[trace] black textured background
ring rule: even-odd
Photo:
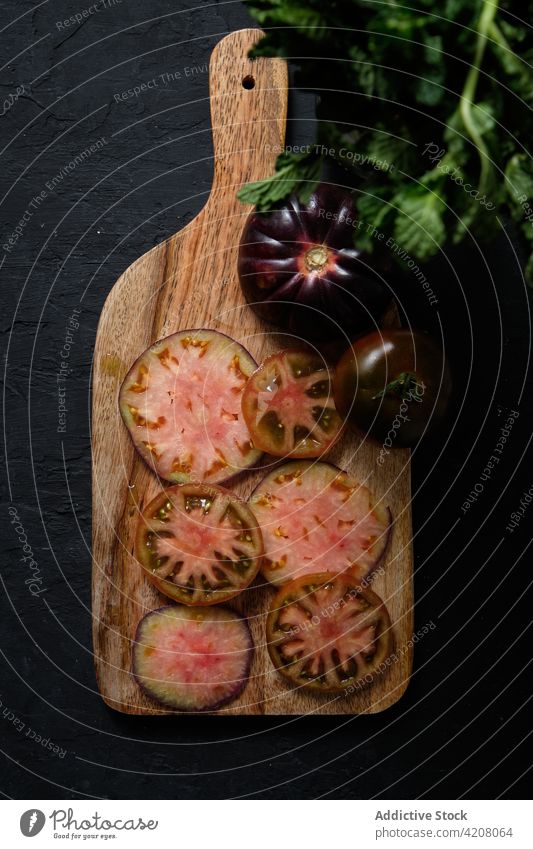
[[[109,1],[80,25],[56,25],[82,9],[83,3],[2,1],[2,101],[23,84],[25,92],[1,115],[2,246],[28,210],[26,226],[9,252],[1,248],[2,339],[5,344],[5,477],[1,509],[3,523],[0,714],[3,794],[17,798],[109,797],[114,798],[259,797],[387,797],[392,798],[523,797],[528,778],[525,735],[530,732],[529,608],[524,600],[531,574],[530,531],[533,507],[512,532],[505,528],[533,481],[533,466],[525,453],[531,430],[527,409],[530,388],[524,389],[530,342],[528,303],[509,236],[482,252],[475,245],[433,263],[431,281],[440,301],[437,310],[406,283],[405,296],[410,320],[442,337],[456,374],[456,410],[439,444],[421,445],[413,459],[417,628],[433,620],[437,627],[417,645],[413,679],[402,701],[382,715],[355,718],[127,718],[106,709],[96,692],[91,653],[90,574],[90,368],[98,315],[115,278],[138,256],[181,227],[203,206],[211,179],[207,65],[211,49],[222,35],[251,23],[240,2]],[[69,316],[81,309],[71,348],[65,433],[58,433],[57,375]],[[481,476],[511,409],[519,412],[500,462],[467,514],[460,507]],[[296,91],[291,98],[289,140],[312,139],[310,97]],[[40,573],[39,594],[33,598],[25,582],[31,573],[12,521],[18,515]],[[102,137],[106,143],[50,191],[46,186],[75,156]],[[158,86],[118,103],[114,95],[158,77]],[[62,757],[34,740],[35,733],[66,752]],[[165,85],[158,75],[167,73],[177,77]],[[40,206],[31,199],[44,192]]]

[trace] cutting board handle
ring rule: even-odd
[[[217,193],[222,189],[236,191],[244,183],[263,179],[273,173],[276,158],[284,145],[288,92],[288,76],[286,60],[275,58],[248,59],[248,52],[264,34],[258,29],[246,29],[230,33],[215,46],[210,60],[209,79],[214,156],[214,170],[213,193]]]

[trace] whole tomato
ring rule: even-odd
[[[336,368],[333,387],[336,408],[342,417],[355,429],[381,441],[389,439],[393,447],[410,447],[416,444],[424,433],[442,421],[448,407],[452,386],[450,372],[443,353],[437,344],[426,334],[403,329],[393,329],[373,332],[355,341],[341,358]]]
[[[385,281],[390,264],[376,255],[369,255],[357,247],[358,219],[354,196],[343,189],[323,183],[318,186],[305,204],[295,197],[268,213],[251,212],[244,228],[239,249],[238,270],[242,290],[249,305],[263,319],[302,339],[327,342],[344,337],[350,338],[377,325],[391,301],[391,292]]]

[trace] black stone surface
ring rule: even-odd
[[[122,716],[107,710],[96,691],[91,652],[90,573],[90,369],[97,322],[105,296],[121,271],[146,250],[183,226],[202,206],[210,187],[212,167],[206,67],[213,44],[227,32],[250,24],[247,12],[239,2],[106,1],[79,24],[63,23],[84,9],[75,2],[32,3],[2,0],[1,152],[1,334],[5,349],[5,463],[1,510],[3,521],[0,716],[3,794],[16,798],[148,798],[289,797],[394,798],[523,797],[528,779],[525,735],[530,731],[530,607],[526,599],[531,573],[530,532],[533,510],[528,504],[516,528],[508,526],[533,482],[526,373],[530,344],[529,307],[512,244],[504,232],[498,244],[437,260],[430,270],[439,308],[431,307],[420,288],[408,282],[403,293],[410,320],[443,338],[457,378],[456,408],[447,431],[437,443],[420,445],[413,458],[417,628],[436,623],[416,646],[414,675],[404,698],[386,713],[369,717],[211,718],[142,719]],[[289,140],[313,138],[309,96],[292,95]],[[484,481],[481,476],[512,410],[518,412],[498,463]],[[68,323],[73,316],[67,377],[58,383]],[[68,164],[100,139],[100,145],[73,168]],[[121,96],[124,91],[156,79],[137,96]],[[65,391],[65,420],[59,421],[59,387]],[[462,506],[479,483],[484,487],[467,509]]]

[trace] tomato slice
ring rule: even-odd
[[[288,463],[274,470],[262,480],[250,498],[250,504],[262,531],[265,550],[262,571],[267,580],[278,585],[302,575],[320,572],[342,573],[348,570],[360,579],[369,576],[383,560],[392,528],[392,517],[390,509],[380,501],[376,502],[366,487],[360,484],[345,472],[328,463],[298,461]]]
[[[174,482],[204,481],[219,482],[254,464],[261,454],[252,446],[241,408],[241,396],[247,379],[256,367],[256,363],[241,345],[227,336],[212,330],[184,330],[157,342],[142,354],[130,370],[121,387],[119,403],[122,416],[138,451],[159,477]]]
[[[269,654],[274,665],[286,679],[300,686],[324,692],[351,691],[351,687],[369,685],[378,674],[387,668],[386,660],[392,650],[392,631],[388,610],[378,595],[367,587],[358,586],[357,580],[347,574],[334,576],[323,573],[304,576],[283,586],[273,600],[267,620],[267,637]]]
[[[321,357],[313,353],[285,350],[268,357],[254,373],[246,384],[242,399],[242,409],[255,447],[276,456],[300,458],[320,456],[329,449],[340,435],[342,422],[335,408],[332,393],[332,374]]]
[[[164,490],[148,504],[141,514],[136,539],[136,555],[146,574],[159,591],[176,601],[189,605],[211,605],[225,601],[241,592],[254,580],[260,567],[263,550],[262,536],[255,517],[247,505],[236,496],[220,487],[206,484],[181,484]]]
[[[244,619],[228,608],[192,608],[171,605],[151,612],[141,619],[132,648],[132,671],[141,688],[152,698],[168,708],[183,711],[199,711],[214,710],[232,700],[242,692],[248,679],[253,651],[253,644],[249,629]]]

